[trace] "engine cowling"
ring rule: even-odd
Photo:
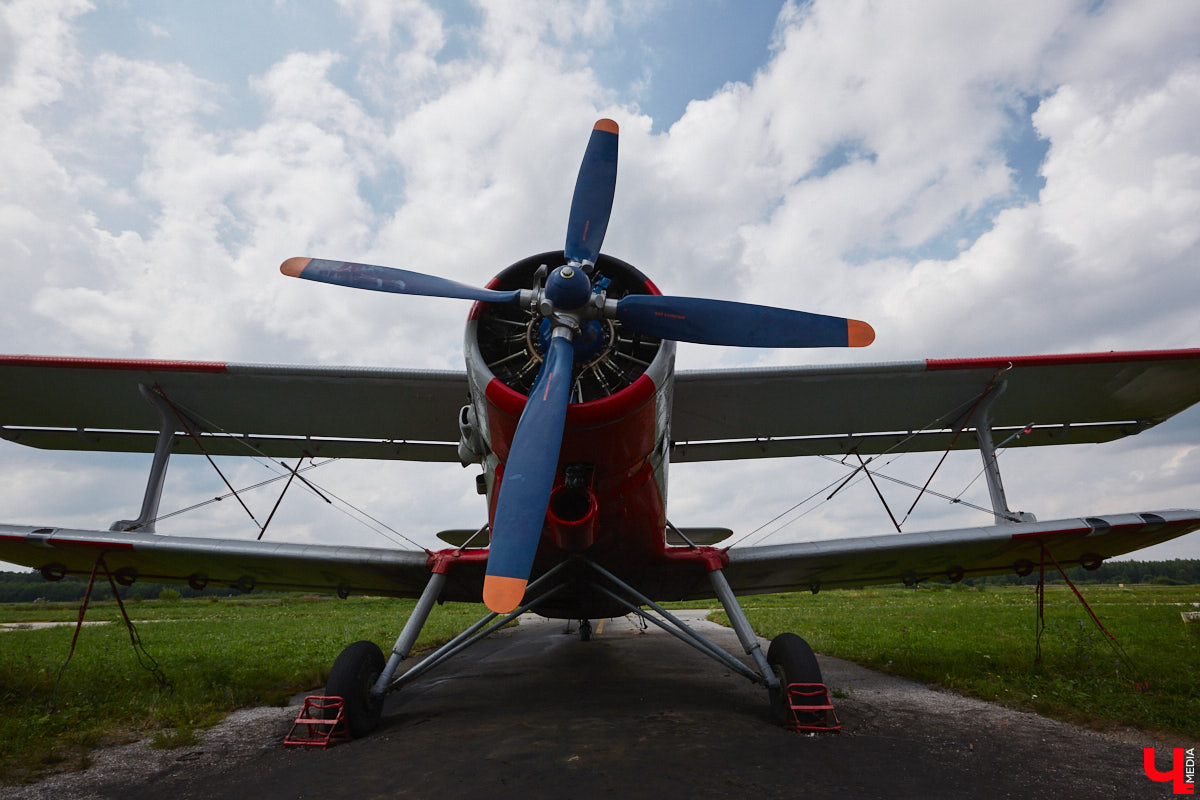
[[[537,376],[546,344],[548,324],[530,309],[477,303],[472,312],[467,344],[469,364],[474,349],[480,360],[472,368],[485,367],[488,374],[479,378],[495,378],[514,391],[527,396]],[[572,403],[585,403],[614,395],[629,387],[643,375],[662,349],[661,340],[624,331],[616,320],[590,321],[574,342],[576,355],[570,399]],[[604,289],[609,299],[619,299],[629,294],[660,294],[640,271],[623,261],[602,255],[592,274],[592,285]],[[537,272],[544,266],[550,271],[565,262],[562,251],[552,251],[524,259],[505,269],[488,284],[488,288],[502,290],[529,288],[538,281]]]

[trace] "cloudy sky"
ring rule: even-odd
[[[306,255],[391,264],[478,284],[521,256],[562,246],[574,175],[594,119],[609,116],[621,124],[620,178],[605,251],[640,266],[665,292],[776,304],[871,321],[878,341],[864,352],[755,352],[681,345],[679,368],[1200,347],[1200,13],[1193,2],[1024,0],[913,3],[576,0],[344,0],[330,3],[7,0],[0,12],[0,351],[20,353],[461,369],[464,303],[369,294],[292,280],[277,272],[283,258]],[[1200,505],[1200,412],[1192,410],[1147,433],[1111,445],[1014,450],[1001,457],[1010,504],[1044,519]],[[820,460],[674,466],[669,513],[676,525],[727,525],[754,543],[881,533],[892,528],[869,484],[857,484],[826,503],[821,488],[842,479],[846,468]],[[148,457],[47,453],[0,442],[0,519],[99,528],[137,514]],[[485,517],[469,470],[447,466],[339,462],[309,473],[312,480],[421,545],[442,527],[476,527]],[[294,490],[268,537],[380,545],[403,539],[374,531],[353,513]],[[174,459],[162,511],[198,504],[225,489],[202,459]],[[252,538],[256,531],[232,501],[160,522],[160,531]],[[931,488],[987,507],[977,454],[953,455]],[[990,523],[990,513],[926,496],[905,531]],[[897,459],[883,471],[920,485],[938,454]],[[272,475],[263,463],[223,464],[236,486]],[[1200,533],[1143,557],[1200,557]],[[262,520],[282,485],[247,495]],[[889,503],[907,509],[914,491],[886,482]]]

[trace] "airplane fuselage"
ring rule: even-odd
[[[669,430],[675,349],[673,342],[624,335],[618,326],[607,325],[577,358],[557,472],[533,573],[534,577],[573,554],[585,552],[598,563],[627,574],[664,557]],[[536,316],[517,310],[475,304],[469,316],[464,350],[472,403],[459,416],[464,440],[460,448],[464,463],[482,464],[491,523],[516,428],[540,363]],[[657,288],[633,266],[602,255],[595,274],[611,280],[608,293],[660,294]],[[552,269],[562,263],[561,251],[530,256],[506,269],[487,286],[496,289],[530,285],[540,264]],[[607,604],[582,592],[538,613],[568,617],[601,616]]]

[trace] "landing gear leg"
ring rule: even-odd
[[[793,712],[789,699],[789,686],[793,684],[820,684],[824,690],[820,667],[810,646],[800,637],[791,633],[783,633],[773,639],[765,656],[721,569],[712,569],[709,573],[710,580],[746,652],[754,659],[768,691],[772,714],[781,725],[796,725],[808,729],[835,729],[828,724],[824,713],[815,711]]]
[[[371,641],[358,641],[345,648],[334,663],[326,687],[326,696],[342,697],[347,721],[347,732],[353,737],[358,738],[371,732],[378,724],[388,686],[400,662],[407,657],[446,581],[446,573],[435,572],[409,617],[386,664],[381,649]]]
[[[723,573],[723,569],[711,569],[708,574],[712,585],[746,653],[752,657],[767,689],[772,698],[780,691],[780,682],[758,643],[757,636],[750,625]]]

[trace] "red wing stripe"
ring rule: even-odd
[[[1133,361],[1138,362],[1194,360],[1200,359],[1200,347],[1191,349],[1134,351],[1094,353],[1077,353],[1071,354],[949,359],[927,359],[925,363],[928,370],[976,369],[999,369],[1011,364],[1015,366],[1058,366]]]
[[[50,538],[45,540],[48,545],[55,546],[65,546],[74,545],[105,549],[126,549],[130,550],[134,549],[134,544],[127,542],[100,542],[84,540],[55,538]]]
[[[1014,534],[1010,537],[1014,540],[1074,535],[1078,536],[1090,533],[1094,530],[1090,527],[1081,527],[1077,528],[1062,529],[1050,531],[1040,531]]]
[[[75,368],[109,370],[199,372],[226,372],[226,362],[183,361],[66,357],[20,355],[0,355],[0,366],[36,367],[41,368]]]

